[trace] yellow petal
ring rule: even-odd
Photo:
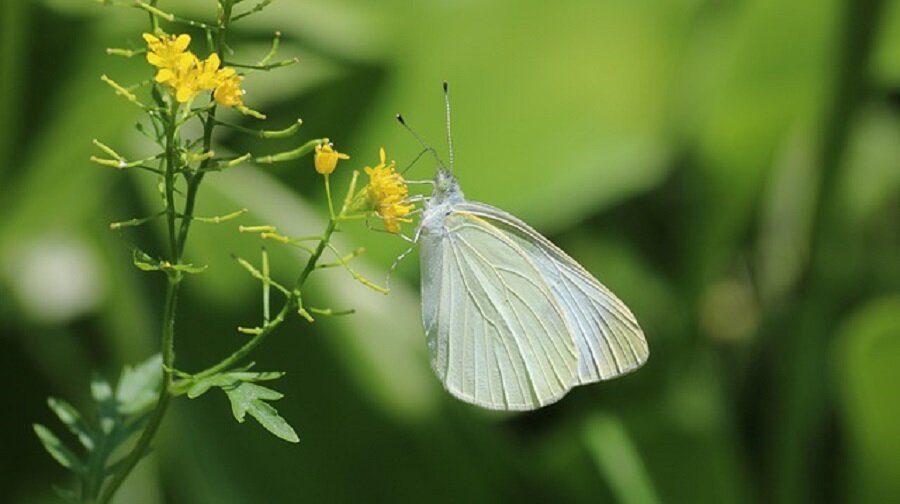
[[[208,72],[215,72],[218,68],[220,64],[220,59],[217,53],[212,53],[207,59],[204,64],[204,70]]]
[[[190,100],[194,95],[194,90],[187,86],[182,86],[177,89],[176,96],[176,100],[181,103],[184,103]]]
[[[151,52],[146,55],[147,60],[151,65],[159,67],[165,66],[165,60],[155,53]]]
[[[174,40],[173,47],[178,51],[184,51],[189,45],[191,41],[191,37],[187,34],[181,34]]]
[[[156,82],[163,83],[174,80],[176,76],[174,72],[169,69],[162,68],[164,69],[160,69],[155,77]]]

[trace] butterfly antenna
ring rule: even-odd
[[[427,144],[406,122],[401,114],[397,114],[396,119],[420,144],[424,150],[430,153],[437,163],[442,169],[446,170],[446,167],[434,148]]]
[[[411,169],[421,158],[424,154],[428,152],[428,150],[426,149],[422,149],[416,156],[400,173],[401,175],[405,175],[405,173]]]
[[[451,112],[448,85],[448,81],[443,81],[443,90],[446,114],[446,124],[449,159],[450,171],[452,174],[454,165],[453,152],[452,134],[451,125]]]

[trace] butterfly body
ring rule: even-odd
[[[649,353],[642,331],[628,308],[574,260],[521,220],[495,207],[466,200],[453,174],[439,168],[432,196],[426,204],[416,235],[421,249],[422,315],[433,368],[447,390],[459,399],[491,409],[526,410],[538,408],[559,400],[572,387],[621,375],[642,365]]]

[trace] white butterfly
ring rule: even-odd
[[[398,115],[398,119],[433,156],[439,165],[431,197],[427,199],[414,239],[420,246],[422,316],[433,369],[449,393],[466,402],[497,410],[531,410],[556,402],[573,387],[620,376],[643,365],[649,354],[647,341],[633,314],[618,298],[572,258],[520,219],[498,208],[466,200],[452,171],[453,163],[449,100],[444,82],[451,171],[446,170],[435,152]]]
[[[485,204],[466,201],[454,175],[440,167],[436,177],[434,191],[426,206],[416,234],[421,248],[421,278],[422,314],[433,369],[449,392],[460,399],[486,408],[502,410],[531,410],[555,402],[574,386],[610,379],[641,367],[650,353],[642,331],[630,310],[577,262],[528,225],[507,212]]]

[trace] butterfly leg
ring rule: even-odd
[[[417,240],[402,233],[389,231],[388,230],[372,226],[370,222],[368,216],[364,220],[364,224],[368,230],[381,233],[385,233],[393,235],[398,236],[405,241],[411,243],[413,243]],[[420,213],[421,209],[413,210],[409,215]]]
[[[405,202],[410,203],[428,202],[431,198],[430,196],[420,195],[417,195],[406,198]]]
[[[402,260],[406,258],[417,246],[417,239],[411,239],[413,244],[412,246],[411,246],[397,257],[389,269],[386,279],[385,286],[388,291],[390,291],[390,283],[392,276],[394,272],[397,268]]]

